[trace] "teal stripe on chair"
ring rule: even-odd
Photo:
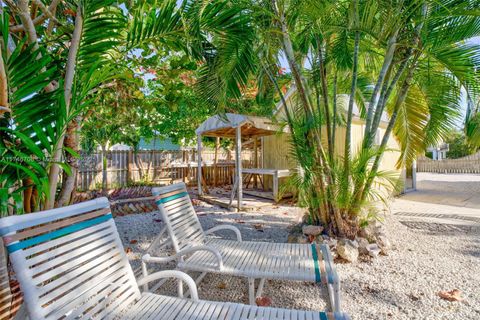
[[[329,263],[326,263],[325,266],[326,267],[327,279],[328,283],[335,283],[339,280],[337,279],[336,278],[334,272],[331,267]],[[324,254],[325,259],[329,261],[333,261],[332,257],[329,250],[328,249],[327,245],[324,244],[320,246],[323,256]]]
[[[321,277],[320,273],[318,257],[316,249],[315,244],[311,244],[313,260],[314,260],[315,274],[315,280],[316,282],[320,282],[321,281]]]
[[[185,196],[189,194],[187,192],[183,192],[171,196],[160,199],[155,202],[158,204],[165,203],[171,201]]]
[[[323,320],[328,320],[328,319],[327,315],[323,312],[320,312],[319,315],[320,315],[320,319]]]
[[[35,245],[63,236],[79,231],[112,219],[112,214],[108,212],[108,214],[89,220],[74,224],[64,228],[60,229],[47,233],[19,242],[14,243],[8,246],[7,247],[9,253],[24,249],[29,247]]]

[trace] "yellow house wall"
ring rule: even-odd
[[[279,134],[262,138],[263,148],[263,167],[274,169],[295,169],[295,162],[291,157],[290,139],[288,134]],[[402,173],[402,169],[397,169],[396,164],[400,155],[399,149],[399,145],[393,136],[388,140],[388,149],[392,150],[385,152],[380,163],[380,170],[387,170],[395,173],[400,177]],[[351,152],[353,156],[360,150],[364,132],[364,124],[363,120],[355,119],[352,124],[352,143]],[[340,156],[344,156],[344,151],[346,127],[338,127],[336,130],[335,144],[336,148],[336,153]],[[272,187],[272,183],[270,177],[265,177],[265,185],[268,189]],[[324,127],[322,130],[322,141],[326,147],[326,131]],[[385,132],[385,125],[382,125],[378,133],[381,138]]]

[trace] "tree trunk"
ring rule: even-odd
[[[30,213],[32,212],[32,208],[31,206],[32,202],[33,184],[33,180],[30,178],[25,178],[27,179],[23,179],[22,183],[24,188],[26,188],[23,193],[23,207],[24,213]]]
[[[107,154],[106,145],[101,145],[102,171],[102,188],[103,192],[106,192],[108,187],[108,183],[107,178],[108,180],[107,163]]]
[[[380,164],[383,155],[386,148],[392,131],[396,122],[398,114],[400,108],[404,103],[411,85],[411,81],[413,78],[414,74],[417,64],[419,55],[417,54],[413,61],[408,73],[405,78],[395,103],[394,108],[387,127],[384,134],[382,141],[379,147],[379,151],[375,159],[364,187],[360,200],[363,201],[366,197],[371,186],[374,180]]]
[[[78,169],[78,159],[71,155],[66,156],[66,161],[69,166],[71,170],[71,174],[67,175],[64,171],[64,176],[62,186],[59,197],[57,205],[59,207],[70,204],[75,187],[77,177]],[[69,148],[73,150],[77,153],[79,152],[79,127],[80,125],[78,119],[74,119],[67,127],[67,130],[64,141],[64,147]]]
[[[75,20],[75,24],[71,44],[69,50],[65,76],[64,92],[64,96],[67,114],[69,114],[72,94],[72,89],[75,73],[77,56],[80,44],[83,27],[83,18],[81,12],[82,11],[80,6],[78,6]],[[49,197],[46,203],[46,209],[50,209],[54,207],[56,190],[60,171],[60,168],[58,164],[61,160],[62,153],[65,137],[65,132],[61,132],[54,150],[53,161],[50,168],[49,177]],[[77,130],[77,126],[70,123],[67,126],[67,130]]]
[[[369,103],[368,108],[365,127],[364,137],[369,136],[372,122],[373,118],[374,111],[376,107],[377,100],[377,96],[386,76],[387,72],[388,71],[393,60],[396,47],[396,43],[398,32],[398,28],[394,33],[389,40],[386,53],[383,64],[381,69],[375,86]]]
[[[338,75],[337,70],[335,73],[333,85],[333,110],[332,131],[332,151],[335,156],[336,133],[337,119],[337,87]]]
[[[332,160],[334,156],[333,152],[332,129],[332,125],[331,121],[329,104],[328,97],[328,90],[325,60],[322,50],[322,44],[318,36],[316,40],[318,48],[319,69],[322,91],[322,95],[325,112],[326,127],[327,135],[327,141],[328,147],[329,159]]]
[[[11,112],[10,107],[9,109],[8,94],[8,85],[6,73],[6,69],[3,61],[3,53],[0,47],[0,118],[3,118],[5,113],[7,113]]]
[[[351,129],[353,114],[353,108],[355,99],[355,95],[357,86],[358,68],[358,59],[359,47],[360,33],[356,30],[355,35],[354,54],[353,63],[352,78],[350,95],[349,100],[349,104],[347,117],[346,130],[345,142],[344,159],[344,173],[347,180],[350,174],[351,142]],[[343,191],[346,192],[346,190]]]

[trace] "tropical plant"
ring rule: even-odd
[[[464,132],[466,141],[468,145],[469,149],[474,150],[480,149],[480,98],[476,98],[469,97],[468,102],[466,115],[464,127]]]
[[[40,208],[46,209],[66,204],[71,200],[75,182],[79,144],[78,133],[81,129],[82,121],[94,108],[96,91],[120,76],[116,71],[121,63],[128,69],[139,51],[152,52],[160,62],[162,55],[170,56],[174,52],[186,54],[191,61],[205,62],[214,51],[218,50],[225,54],[235,54],[243,50],[234,39],[243,34],[246,19],[239,8],[230,5],[229,1],[202,2],[198,1],[185,1],[179,6],[176,0],[128,2],[121,3],[111,0],[96,1],[76,0],[58,1],[20,0],[7,2],[2,8],[2,38],[0,74],[1,132],[2,173],[0,182],[2,190],[1,205],[2,214],[21,213],[24,207],[27,212]],[[231,65],[228,71],[239,74],[240,65]],[[64,173],[59,194],[59,179],[62,169]],[[220,46],[212,44],[218,39],[223,39]],[[19,163],[12,155],[22,155]],[[180,106],[186,110],[193,110],[179,102]],[[239,88],[231,91],[239,95]],[[41,157],[44,161],[33,160]],[[227,87],[223,84],[218,89]]]
[[[227,55],[217,51],[208,70],[214,70],[213,74],[205,73],[199,83],[209,96],[220,96],[209,84],[221,78],[233,91],[222,90],[221,98],[211,98],[212,101],[223,101],[225,93],[233,92],[235,89],[244,87],[247,79],[255,77],[260,84],[268,85],[266,81],[259,81],[268,78],[276,90],[282,104],[286,122],[291,132],[292,154],[299,167],[295,184],[301,187],[303,201],[309,208],[311,221],[328,226],[332,233],[354,237],[364,208],[383,196],[377,192],[376,184],[381,184],[391,191],[396,185],[390,173],[379,170],[382,157],[388,151],[388,140],[393,135],[399,140],[401,155],[398,162],[399,167],[408,165],[425,147],[438,141],[445,135],[458,117],[461,88],[467,88],[471,95],[478,91],[478,74],[480,51],[478,46],[466,44],[465,40],[480,34],[480,16],[478,15],[478,1],[441,0],[442,1],[412,0],[412,1],[288,1],[289,0],[255,1],[234,1],[248,16],[249,33],[246,31],[236,41],[242,41],[243,54]],[[285,56],[296,89],[296,96],[290,104],[287,102],[278,83],[279,56]],[[366,125],[360,150],[352,154],[352,121],[356,104]],[[375,137],[386,113],[389,118],[382,137]],[[340,146],[335,137],[339,127],[344,127],[345,139]],[[348,102],[344,111],[338,101],[340,94],[348,94]],[[225,74],[232,65],[242,66],[242,72]]]
[[[457,129],[455,130],[451,130],[445,138],[444,142],[448,144],[448,150],[446,155],[448,159],[455,159],[464,157],[473,154],[476,150],[480,149],[469,144],[465,136],[464,132]]]
[[[22,206],[27,213],[40,207],[45,209],[52,208],[55,203],[60,172],[62,168],[66,173],[57,204],[62,205],[69,202],[76,175],[76,160],[78,145],[77,133],[82,110],[88,106],[91,91],[112,76],[105,64],[110,58],[115,49],[126,21],[122,11],[111,1],[94,2],[88,1],[68,1],[61,3],[57,0],[53,0],[49,6],[40,1],[20,0],[16,2],[8,1],[2,13],[3,29],[2,68],[6,74],[2,79],[4,86],[2,99],[9,108],[2,132],[4,146],[3,151],[21,155],[21,162],[3,160],[1,187],[8,190],[7,195],[2,197],[2,208],[5,209],[10,204],[16,207],[18,212],[22,212]],[[53,12],[63,12],[65,15],[57,15]],[[1,210],[4,214],[13,210]],[[13,159],[4,155],[4,159]]]

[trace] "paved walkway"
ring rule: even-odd
[[[417,220],[429,222],[465,225],[480,224],[480,175],[470,174],[449,174],[417,173],[417,191],[408,193],[396,199],[392,206],[392,213],[404,220]]]

